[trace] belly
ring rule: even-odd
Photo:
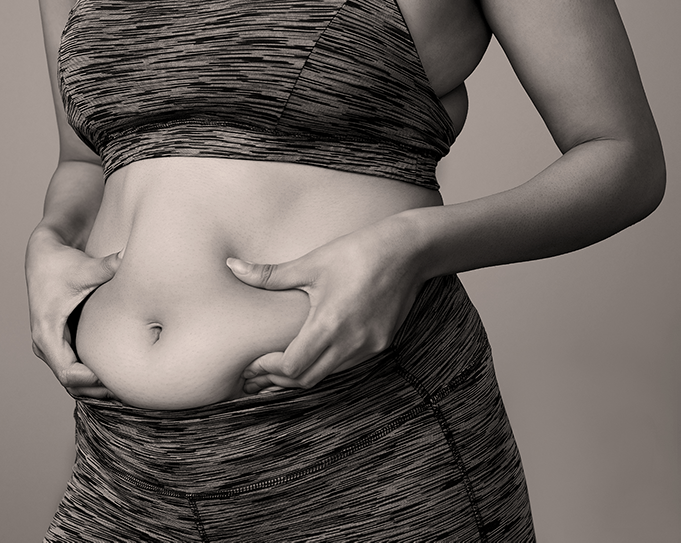
[[[77,347],[81,360],[126,404],[155,409],[181,409],[243,396],[241,371],[259,355],[284,350],[300,329],[309,311],[307,295],[301,291],[266,291],[247,286],[236,279],[224,263],[229,255],[260,263],[276,263],[294,259],[331,240],[384,217],[409,208],[440,204],[439,193],[399,182],[299,165],[214,159],[169,158],[140,161],[121,170],[109,178],[101,207],[86,249],[92,256],[102,256],[126,248],[117,276],[97,289],[85,303],[78,326]]]

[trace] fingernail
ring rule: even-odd
[[[245,275],[250,272],[252,267],[252,263],[235,258],[229,257],[226,262],[227,266],[235,273]]]
[[[125,251],[125,248],[124,248],[116,254],[118,259],[122,259],[124,255]]]
[[[246,379],[250,379],[254,378],[257,374],[252,370],[245,370],[243,373],[243,378]]]
[[[279,392],[285,390],[284,387],[278,386],[272,386],[274,387],[269,387],[262,390],[257,394],[270,394],[275,392]]]

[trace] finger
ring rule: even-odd
[[[249,380],[261,375],[271,374],[273,369],[277,367],[284,354],[283,352],[273,352],[265,354],[253,361],[250,365],[246,367],[242,374],[243,378]]]
[[[244,390],[248,393],[255,393],[270,386],[279,386],[287,388],[302,388],[301,384],[296,378],[311,366],[312,366],[329,345],[324,335],[314,332],[315,325],[306,323],[299,334],[291,343],[284,353],[278,352],[268,353],[254,360],[243,372],[241,376],[245,379]]]
[[[62,385],[67,389],[72,388],[74,389],[86,387],[101,387],[102,385],[97,376],[86,366],[79,361],[69,343],[63,338],[46,341],[41,349],[37,344],[35,349],[43,354],[42,358],[48,365]]]
[[[301,332],[300,336],[294,340],[284,354],[278,353],[270,353],[254,361],[245,372],[246,381],[243,389],[251,394],[272,386],[288,388],[309,388],[318,382],[334,370],[334,366],[337,362],[338,356],[333,354],[337,350],[328,348],[328,342],[322,337],[316,335],[317,342],[310,343],[306,341],[306,335]]]
[[[263,375],[271,375],[284,378],[272,382],[279,386],[289,386],[291,380],[295,380],[312,365],[328,347],[332,337],[331,332],[323,333],[315,323],[308,319],[301,329],[299,335],[292,340],[284,353],[269,353],[260,357],[251,363],[244,371],[242,375],[247,380]]]
[[[37,344],[34,340],[32,343],[32,349],[36,357],[37,357],[47,363],[46,357],[42,350]]]
[[[244,383],[243,389],[246,393],[251,394],[261,393],[264,391],[272,391],[288,389],[298,389],[303,388],[297,380],[294,380],[273,374],[269,374],[256,377],[255,379],[249,380]]]
[[[101,388],[103,385],[96,375],[88,368],[83,364],[79,362],[75,362],[66,367],[58,368],[53,370],[57,378],[64,388],[71,389],[80,389]]]
[[[295,261],[279,264],[257,264],[231,257],[227,259],[226,264],[237,278],[241,281],[251,286],[271,290],[285,290],[298,288],[306,285],[310,282],[297,268]]]
[[[343,354],[343,349],[328,348],[311,364],[309,368],[296,378],[292,378],[272,373],[260,374],[254,377],[247,379],[243,387],[246,392],[250,394],[261,393],[266,390],[281,389],[311,388],[338,368],[342,361],[346,361],[342,358]],[[275,366],[275,372],[281,369]],[[365,359],[371,357],[368,354]]]
[[[300,377],[312,367],[318,364],[323,355],[338,339],[338,333],[337,326],[321,322],[315,318],[316,311],[313,311],[301,329],[298,335],[294,338],[286,349],[281,359],[275,364],[267,364],[263,367],[270,372],[300,382]]]
[[[301,388],[299,384],[296,381],[272,374],[262,375],[250,380],[247,380],[244,384],[243,389],[246,393],[251,394],[260,393],[264,391],[273,391],[287,389],[294,389]]]
[[[259,394],[267,394],[281,391],[286,390],[285,387],[277,386],[271,386],[260,390]]]
[[[357,351],[348,356],[351,352],[349,348],[338,345],[326,348],[305,370],[294,378],[282,375],[283,358],[282,353],[270,353],[255,361],[245,372],[252,376],[248,377],[244,385],[244,390],[248,393],[253,394],[272,389],[310,388],[335,371],[358,364],[374,356],[374,351]],[[290,356],[296,356],[295,351]]]
[[[59,379],[71,395],[75,397],[87,397],[99,399],[119,399],[111,391],[107,389],[95,374],[86,366],[79,361],[75,361],[68,365],[68,366]]]
[[[364,361],[384,350],[383,346],[369,341],[365,338],[361,339],[351,333],[340,335],[336,328],[322,328],[312,325],[307,330],[302,329],[298,337],[294,339],[286,350],[278,365],[288,371],[284,376],[294,379],[298,386],[304,388],[309,388],[315,385],[329,374],[342,369],[346,369]],[[276,384],[289,387],[291,385],[272,378],[271,381]]]
[[[81,398],[85,397],[104,400],[110,399],[111,400],[118,400],[118,398],[110,391],[101,385],[100,387],[80,387],[74,388],[70,387],[66,389],[72,397]]]
[[[327,349],[303,372],[296,377],[295,381],[300,388],[311,388],[327,376],[335,371],[342,363],[347,360],[343,357],[347,354],[347,350],[337,346],[332,346]]]

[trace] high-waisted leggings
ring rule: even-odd
[[[76,401],[76,459],[72,476],[45,540],[65,542],[386,541],[525,542],[535,540],[523,469],[498,389],[486,335],[477,315],[457,277],[447,276],[428,281],[391,346],[381,354],[349,370],[331,375],[310,390],[291,390],[178,411],[143,410],[112,401],[85,399]]]

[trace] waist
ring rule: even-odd
[[[402,210],[441,203],[438,192],[394,181],[300,165],[201,158],[168,158],[139,161],[111,175],[86,250],[97,257],[125,248],[125,255],[116,277],[95,291],[84,306],[78,330],[77,345],[80,357],[124,402],[143,407],[175,409],[212,403],[242,396],[240,372],[253,360],[266,352],[283,351],[302,326],[310,306],[303,291],[271,292],[252,288],[238,281],[225,266],[226,257],[233,256],[256,262],[276,263],[294,259],[331,240]]]
[[[84,456],[111,471],[155,485],[183,492],[240,492],[248,487],[266,485],[281,478],[294,479],[301,468],[301,457],[309,464],[307,471],[339,461],[395,431],[454,393],[463,394],[457,405],[466,406],[466,411],[475,413],[477,381],[493,378],[489,345],[477,314],[460,283],[455,277],[447,276],[426,283],[392,345],[384,352],[350,369],[331,375],[310,390],[290,390],[272,394],[228,400],[210,405],[174,411],[135,408],[113,401],[82,399],[77,402],[76,414],[78,446]]]
[[[108,180],[101,207],[86,249],[93,255],[104,255],[119,250],[129,242],[134,225],[136,231],[156,228],[163,223],[181,221],[173,227],[173,233],[198,244],[205,242],[206,237],[191,229],[217,229],[241,257],[253,260],[264,258],[273,261],[291,260],[327,242],[378,220],[411,208],[442,205],[442,200],[438,191],[394,180],[301,164],[208,158],[166,157],[135,162],[115,172]]]

